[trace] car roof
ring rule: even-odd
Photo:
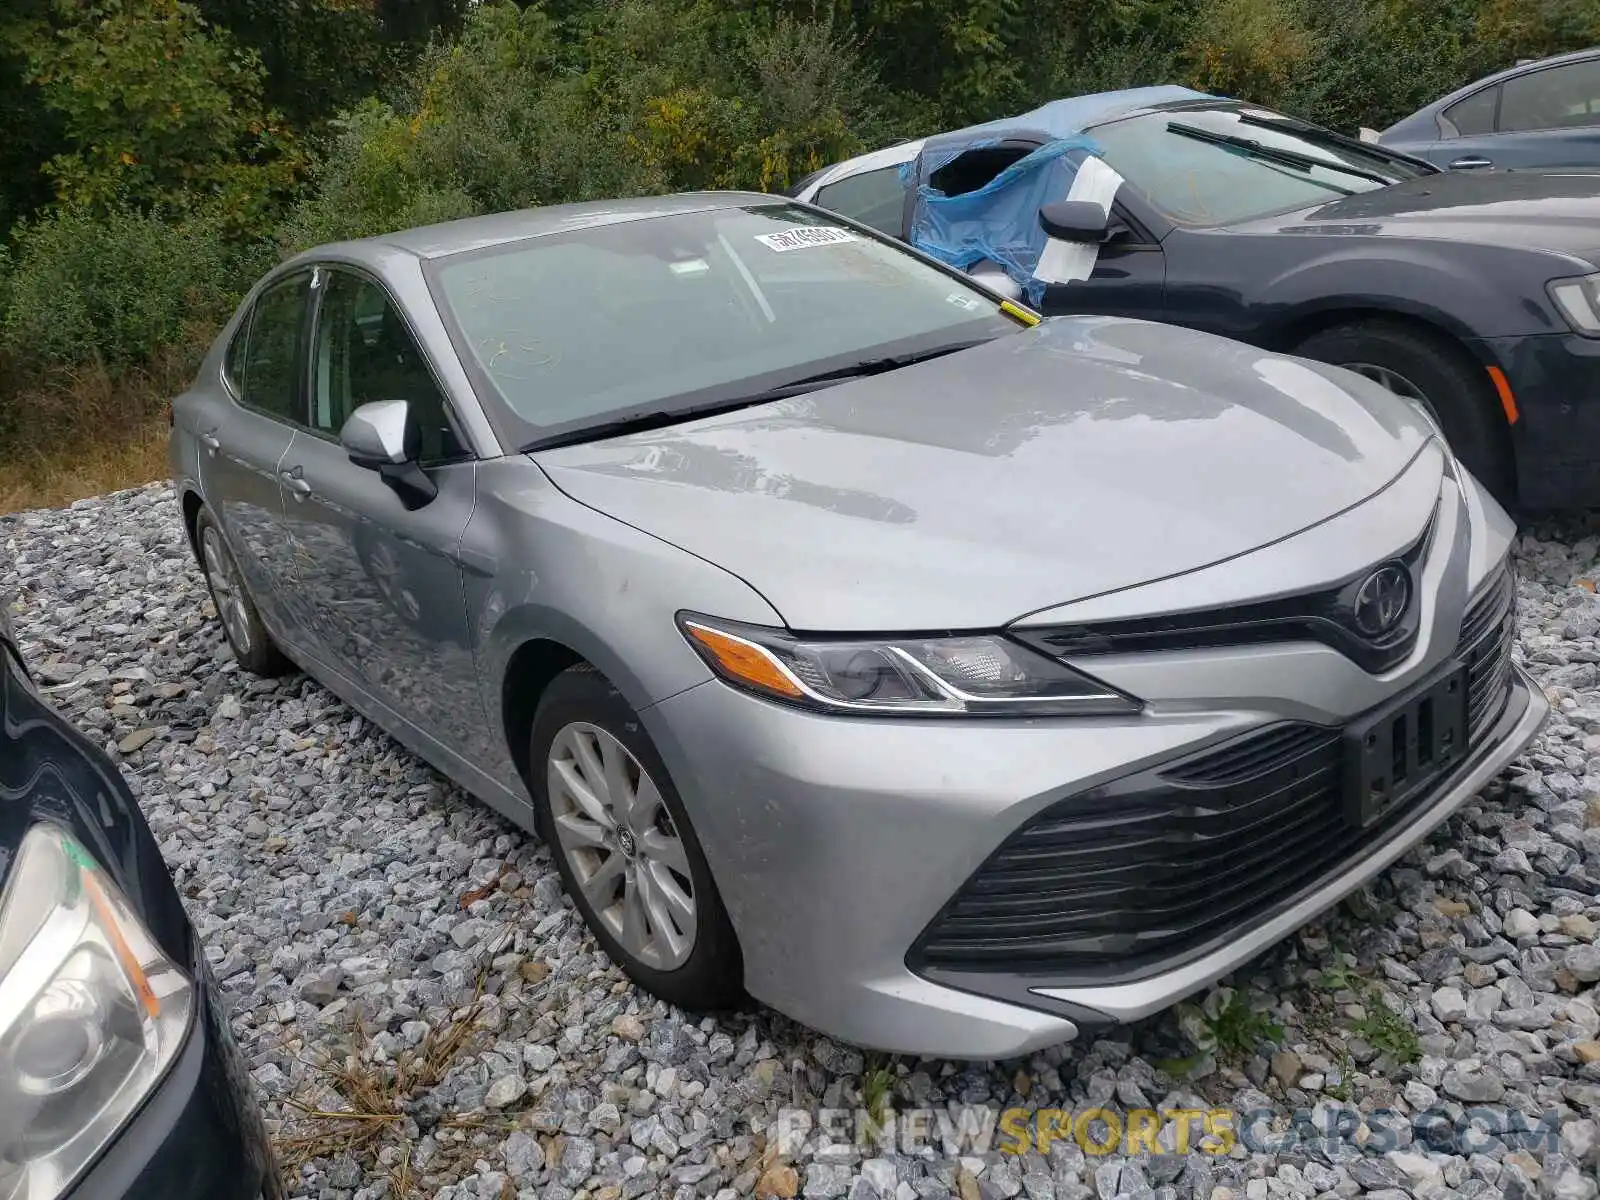
[[[427,260],[543,236],[648,219],[735,207],[753,203],[793,203],[788,198],[757,192],[722,191],[687,193],[552,205],[462,219],[385,234],[370,238],[317,247],[294,260],[334,257],[361,260],[377,260],[397,249]]]
[[[980,135],[1038,142],[1074,135],[1108,121],[1187,102],[1221,98],[1171,84],[1097,93],[1051,101],[1028,112],[907,141],[847,159],[813,173],[794,186],[793,195],[800,196],[824,186],[875,169],[912,161],[927,147],[965,143]]]
[[[1488,86],[1535,71],[1551,67],[1600,57],[1600,46],[1584,49],[1533,61],[1523,62],[1471,82],[1418,110],[1412,116],[1433,115],[1454,103]],[[1399,126],[1412,118],[1408,117],[1395,124]]]
[[[926,140],[930,146],[954,142],[968,142],[979,136],[1056,139],[1078,135],[1109,121],[1173,105],[1201,100],[1214,101],[1222,98],[1176,85],[1159,85],[1097,93],[1055,100],[1023,113],[939,134]]]

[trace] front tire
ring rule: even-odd
[[[741,957],[736,936],[684,807],[660,756],[631,707],[606,679],[583,663],[558,675],[542,696],[532,726],[529,765],[538,827],[555,860],[567,893],[605,952],[641,989],[689,1011],[712,1011],[735,1005],[743,998]]]
[[[1333,327],[1312,336],[1295,349],[1299,355],[1356,371],[1392,391],[1422,401],[1436,417],[1458,459],[1505,506],[1514,500],[1514,472],[1507,429],[1495,391],[1481,368],[1449,337],[1389,320],[1369,320]]]
[[[293,665],[275,643],[262,622],[258,611],[246,588],[236,562],[210,512],[202,507],[196,517],[195,538],[202,570],[227,641],[237,661],[244,670],[264,678],[280,677],[293,669]]]

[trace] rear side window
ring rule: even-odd
[[[1591,60],[1532,72],[1503,82],[1498,128],[1503,132],[1573,128],[1600,124],[1600,60]]]
[[[304,424],[304,346],[309,274],[301,273],[275,283],[257,298],[242,341],[237,336],[230,350],[229,372],[243,404],[270,416],[295,424]],[[237,353],[238,367],[232,363]]]
[[[237,393],[242,391],[241,385],[244,371],[244,364],[250,328],[254,315],[254,307],[241,320],[227,349],[224,361],[224,371],[229,383]]]
[[[1451,106],[1443,112],[1442,116],[1446,131],[1451,136],[1475,136],[1493,133],[1495,126],[1495,115],[1500,93],[1499,85],[1481,90]]]
[[[967,150],[931,173],[928,180],[930,185],[947,196],[960,195],[983,188],[1008,167],[1026,157],[1038,147],[1012,144],[978,147]]]
[[[818,205],[855,220],[891,237],[900,237],[906,191],[900,182],[898,165],[855,175],[820,189],[815,200]]]

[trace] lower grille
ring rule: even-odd
[[[1515,581],[1510,569],[1502,569],[1492,583],[1481,590],[1471,603],[1463,620],[1459,657],[1467,664],[1469,672],[1468,697],[1468,725],[1473,743],[1502,713],[1509,691],[1512,662],[1511,653],[1515,635]]]
[[[1364,829],[1347,821],[1342,802],[1344,747],[1342,729],[1293,723],[1263,729],[1181,762],[1145,771],[1052,805],[1012,835],[959,890],[913,948],[908,960],[913,969],[950,972],[1001,971],[1106,978],[1137,977],[1142,969],[1188,951],[1259,916],[1388,835],[1434,792],[1430,784]],[[1514,587],[1508,570],[1475,598],[1463,620],[1460,654],[1468,666],[1470,741],[1474,746],[1503,711],[1509,693]]]

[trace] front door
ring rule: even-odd
[[[398,307],[375,280],[344,268],[319,268],[310,365],[310,421],[295,435],[280,467],[301,595],[315,614],[320,656],[378,700],[459,754],[475,758],[486,736],[486,716],[478,688],[466,618],[459,545],[474,504],[476,466],[457,434],[442,393]],[[345,419],[364,402],[407,400],[422,429],[420,463],[438,489],[435,497],[413,508],[377,472],[353,464],[337,440]]]
[[[199,472],[201,489],[268,628],[291,648],[303,639],[292,594],[293,567],[284,528],[285,508],[278,473],[304,406],[302,363],[308,312],[310,272],[297,272],[264,288],[239,327],[227,352],[221,388],[196,389],[202,399],[194,411],[194,435],[200,443]]]

